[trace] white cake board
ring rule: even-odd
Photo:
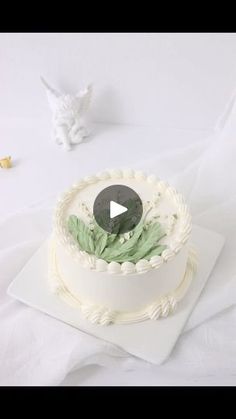
[[[150,320],[134,324],[126,325],[116,325],[102,326],[94,325],[82,317],[77,309],[68,305],[59,297],[51,292],[48,286],[47,272],[48,270],[48,241],[44,242],[23,268],[10,285],[7,292],[11,296],[31,306],[87,333],[117,345],[131,354],[155,364],[160,364],[166,360],[170,354],[203,289],[221,251],[224,243],[224,237],[214,232],[194,225],[192,235],[192,242],[197,250],[199,262],[197,274],[195,276],[185,297],[179,304],[175,313],[168,317],[156,321]]]

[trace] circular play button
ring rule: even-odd
[[[97,223],[102,229],[110,233],[123,234],[135,228],[140,221],[143,213],[143,207],[141,199],[135,191],[127,186],[123,185],[111,185],[100,192],[97,196],[94,202],[93,211],[94,216]]]

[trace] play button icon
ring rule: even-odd
[[[127,211],[128,211],[128,208],[113,201],[110,201],[110,217],[111,219],[118,216]]]
[[[100,192],[94,201],[93,210],[94,217],[98,225],[104,230],[110,233],[122,234],[132,230],[136,227],[142,218],[143,208],[142,202],[138,194],[132,189],[125,185],[111,185]]]

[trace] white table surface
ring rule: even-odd
[[[158,129],[134,126],[98,124],[94,126],[94,132],[93,137],[70,152],[65,152],[52,142],[49,135],[50,127],[50,121],[18,119],[0,120],[0,158],[11,154],[13,162],[13,168],[9,170],[0,170],[0,188],[1,194],[0,219],[26,208],[47,204],[53,206],[57,195],[80,177],[108,167],[127,167],[132,166],[139,167],[139,162],[145,161],[164,150],[169,150],[173,147],[182,147],[201,140],[207,136],[210,132],[201,130],[178,130]],[[188,380],[179,378],[172,379],[171,365],[167,366],[166,376],[159,379],[157,370],[151,367],[147,369],[134,371],[125,371],[90,365],[68,375],[63,384],[68,385],[128,385],[213,384],[235,384],[235,375],[228,374],[225,369],[222,374],[207,377],[200,371],[198,375],[190,376]],[[232,307],[229,311],[214,318],[207,323],[218,328],[219,334],[224,325],[221,321],[222,316],[232,318],[232,310],[235,319],[236,310]],[[189,331],[184,338],[187,345],[193,331]],[[199,334],[207,332],[202,325]],[[161,368],[166,368],[165,364]]]

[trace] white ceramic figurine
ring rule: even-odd
[[[92,91],[92,86],[90,85],[85,89],[73,95],[61,93],[50,87],[48,83],[41,77],[42,82],[45,86],[49,105],[53,113],[53,137],[57,144],[62,144],[65,150],[70,150],[72,144],[77,144],[81,142],[83,138],[88,136],[89,134],[86,122],[86,116],[90,103]]]

